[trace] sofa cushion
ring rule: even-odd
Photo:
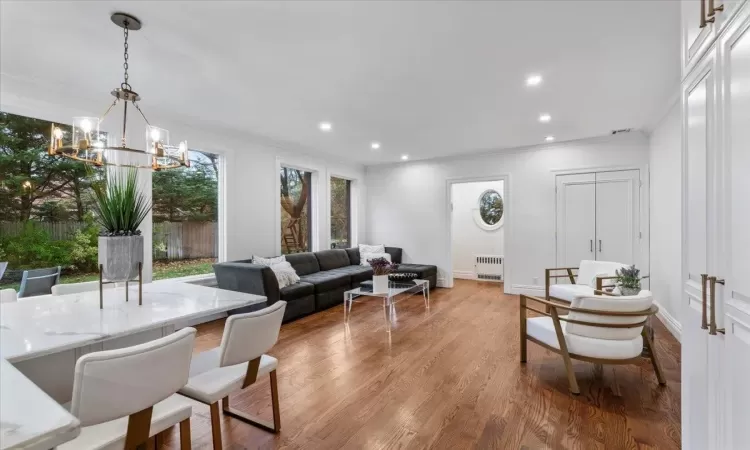
[[[359,265],[360,263],[360,256],[359,249],[357,248],[348,248],[344,250],[347,252],[350,262],[351,265]]]
[[[298,282],[281,289],[280,290],[280,299],[287,301],[291,301],[307,296],[314,295],[314,286],[311,284],[302,282]]]
[[[286,255],[286,259],[300,276],[312,274],[320,271],[320,267],[317,259],[314,253],[309,252],[305,253],[299,253]]]
[[[561,322],[563,333],[569,352],[578,355],[596,358],[615,359],[629,359],[640,355],[643,349],[643,341],[640,335],[631,339],[619,340],[610,340],[591,338],[565,332],[565,322]],[[527,319],[527,334],[554,348],[559,349],[559,345],[552,317],[536,317]]]
[[[391,256],[391,262],[393,263],[400,264],[402,261],[402,249],[397,247],[385,247],[385,252],[390,254]]]
[[[549,295],[558,299],[564,300],[568,302],[573,302],[574,297],[584,295],[594,295],[594,288],[587,285],[557,284],[555,285],[551,285],[549,291]]]
[[[351,265],[347,252],[342,249],[334,249],[330,250],[325,250],[313,253],[318,260],[319,266],[321,271],[326,271]]]
[[[417,273],[421,279],[430,276],[437,274],[437,266],[432,265],[412,264],[400,264],[395,272],[402,273]]]
[[[343,273],[333,273],[329,270],[324,272],[319,272],[302,276],[301,281],[314,285],[315,292],[316,294],[323,293],[334,290],[338,288],[347,287],[351,286],[351,278],[349,274]]]
[[[367,280],[371,280],[373,275],[373,271],[371,267],[359,266],[350,265],[329,271],[331,273],[343,274],[347,274],[351,276],[351,283],[355,288],[357,284]]]

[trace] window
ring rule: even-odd
[[[62,267],[61,283],[67,283],[98,280],[98,228],[91,213],[93,201],[91,185],[104,179],[104,169],[63,158],[47,155],[51,125],[48,121],[0,112],[0,262],[8,262],[7,270],[0,280],[0,288],[19,288],[24,269]],[[62,127],[66,134],[71,130]]]
[[[479,220],[477,220],[477,224],[484,229],[491,230],[499,228],[502,224],[501,223],[504,211],[504,205],[502,195],[492,188],[483,192],[479,198]]]
[[[294,168],[282,167],[280,171],[281,235],[281,246],[282,254],[287,254],[312,251],[311,193],[312,173]]]
[[[218,181],[220,162],[220,157],[215,154],[190,149],[190,166],[152,172],[153,250],[153,279],[159,279],[213,273],[212,264],[218,260]]]
[[[331,200],[330,211],[331,215],[330,219],[331,231],[331,249],[338,249],[349,248],[351,245],[351,181],[346,179],[331,177]]]

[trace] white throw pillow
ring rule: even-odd
[[[282,255],[277,257],[267,258],[255,255],[252,255],[252,263],[257,264],[269,266],[275,264],[286,261],[285,256],[286,255]]]
[[[289,262],[284,261],[278,263],[269,265],[269,266],[276,276],[280,290],[288,286],[296,283],[300,281],[300,277],[296,273],[295,269],[291,265]]]
[[[384,253],[385,249],[384,245],[373,245],[359,244],[359,250],[361,260],[364,254],[379,253]]]
[[[382,251],[381,253],[367,253],[361,254],[361,260],[360,265],[365,266],[370,266],[369,260],[380,258],[385,258],[390,264],[391,260],[391,255]]]

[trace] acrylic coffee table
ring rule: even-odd
[[[345,322],[348,322],[351,312],[352,305],[355,301],[358,302],[378,299],[382,299],[387,332],[390,333],[391,329],[391,319],[394,309],[394,304],[420,293],[423,295],[426,309],[430,308],[429,284],[429,280],[415,280],[406,282],[389,282],[389,287],[388,292],[376,293],[372,292],[372,281],[363,282],[359,288],[344,292],[344,304]]]

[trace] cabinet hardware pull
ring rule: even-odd
[[[723,4],[718,6],[719,7],[715,7],[715,0],[708,0],[708,16],[710,17],[714,16],[717,11],[724,11],[724,6]]]
[[[602,250],[602,241],[600,238],[599,243],[599,251],[601,254]]]
[[[593,246],[593,240],[590,240],[590,252],[593,252],[594,251]]]
[[[707,310],[707,293],[706,291],[708,278],[708,274],[701,274],[701,290],[702,300],[701,323],[701,329],[705,330],[708,329]]]
[[[725,286],[725,279],[718,279],[714,276],[708,278],[710,287],[710,301],[711,299],[710,311],[709,335],[715,335],[718,333],[725,334],[725,328],[718,329],[716,323],[716,310],[715,305],[716,297],[715,292],[717,283]]]
[[[706,11],[705,0],[700,0],[701,2],[701,9],[700,7],[701,13],[700,24],[699,28],[701,28],[701,29],[706,27]]]

